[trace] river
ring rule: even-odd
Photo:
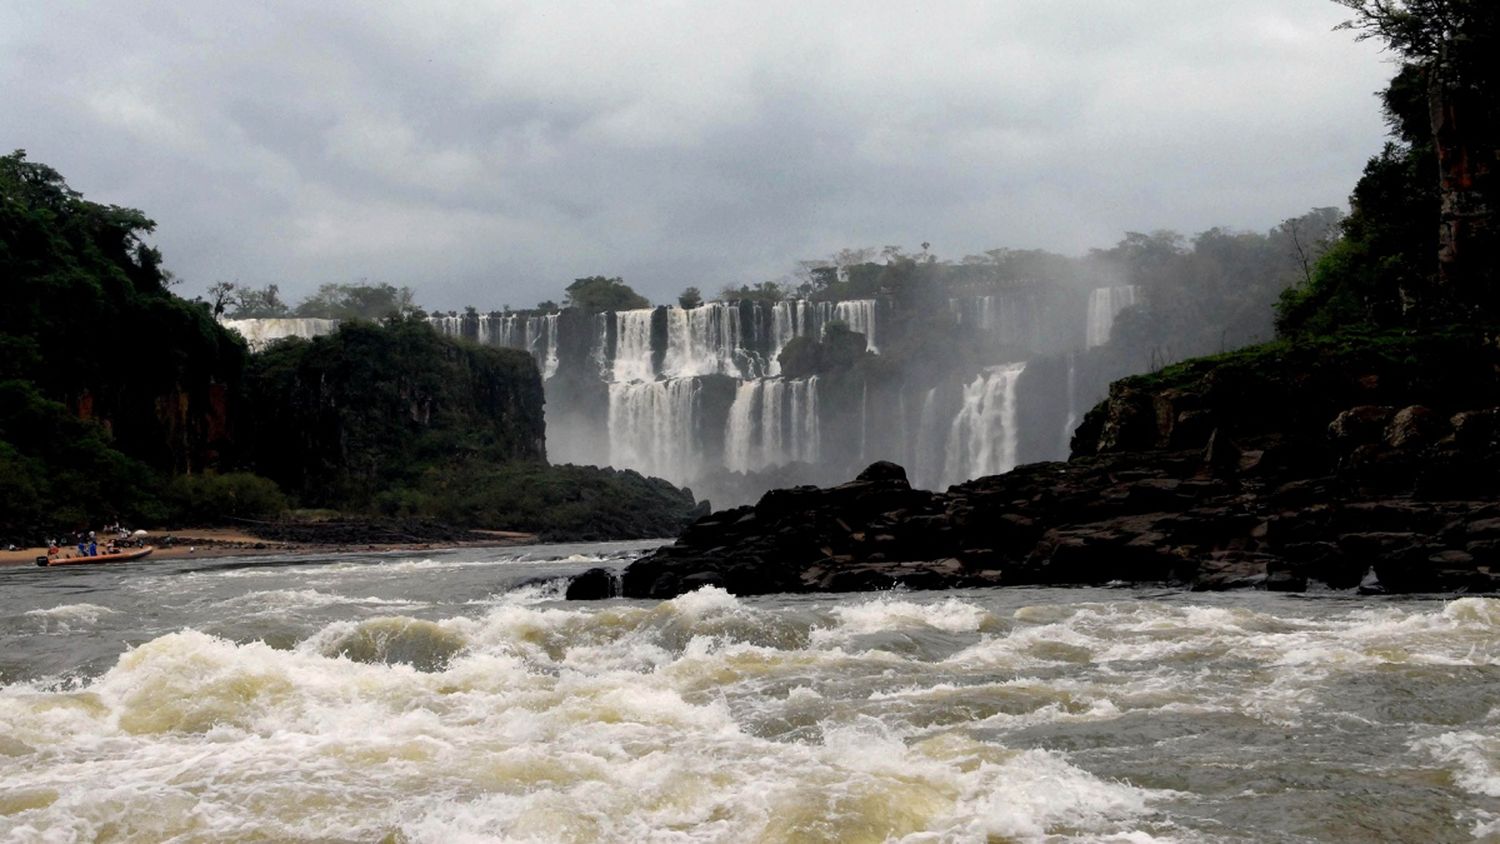
[[[666,841],[966,841],[1467,841],[1500,839],[1500,600],[1472,597],[1453,599],[1089,589],[1035,589],[742,598],[711,589],[663,602],[565,603],[548,579],[627,559],[640,543],[289,559],[271,557],[138,563],[115,567],[0,570],[0,841]]]

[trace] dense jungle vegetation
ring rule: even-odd
[[[621,538],[672,534],[697,508],[690,492],[633,473],[545,464],[540,374],[528,354],[447,341],[414,316],[411,290],[384,285],[326,285],[293,310],[280,302],[278,289],[215,285],[208,301],[179,298],[158,252],[142,240],[155,226],[141,211],[93,203],[68,187],[60,173],[15,151],[0,160],[0,539],[37,542],[48,534],[119,521],[148,526],[277,518],[296,507],[329,508],[354,514],[443,520],[466,527],[545,531],[555,537]],[[287,341],[252,356],[240,336],[219,326],[215,314],[325,315],[348,321],[331,337]]]

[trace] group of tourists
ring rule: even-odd
[[[76,556],[92,557],[119,553],[127,545],[141,546],[144,540],[135,538],[129,530],[116,523],[104,528],[105,538],[101,546],[98,534],[94,531],[79,531],[69,539],[53,539],[48,542],[48,558],[63,555],[63,545],[76,545]]]

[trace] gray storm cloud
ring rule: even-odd
[[[1315,205],[1340,204],[1384,133],[1374,93],[1392,71],[1372,46],[1331,31],[1344,12],[1331,2],[1009,2],[939,4],[659,3],[620,5],[558,3],[290,4],[269,7],[242,3],[7,4],[0,13],[0,142],[60,169],[88,197],[143,208],[160,223],[157,242],[190,295],[216,280],[279,284],[293,299],[325,282],[369,279],[416,287],[429,308],[524,306],[558,295],[572,277],[616,273],[659,302],[691,283],[707,290],[783,275],[798,261],[852,246],[929,242],[946,258],[1006,245],[1076,252],[1113,243],[1126,229],[1264,228]]]

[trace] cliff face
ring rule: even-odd
[[[1073,457],[1166,449],[1204,449],[1215,431],[1238,441],[1302,447],[1308,458],[1337,456],[1327,446],[1327,426],[1341,412],[1357,406],[1424,406],[1444,416],[1500,403],[1500,345],[1494,337],[1468,332],[1394,333],[1272,344],[1216,357],[1196,359],[1150,375],[1127,378],[1111,384],[1108,397],[1087,414],[1072,440]]]
[[[438,336],[423,322],[414,320],[383,325],[349,324],[328,337],[280,342],[252,359],[246,376],[251,433],[249,446],[254,468],[311,504],[367,500],[385,488],[466,461],[544,461],[545,447],[541,377],[531,357],[523,352],[461,344]]]
[[[1166,583],[1198,589],[1259,588],[1294,591],[1323,587],[1369,591],[1495,591],[1500,588],[1500,352],[1487,336],[1441,334],[1418,337],[1396,335],[1253,349],[1115,383],[1108,400],[1092,410],[1074,440],[1070,462],[1033,464],[931,493],[910,488],[901,467],[878,463],[851,483],[827,489],[807,487],[769,492],[757,505],[714,514],[696,522],[677,542],[627,567],[621,585],[627,596],[663,597],[713,583],[738,593],[1037,584]]]

